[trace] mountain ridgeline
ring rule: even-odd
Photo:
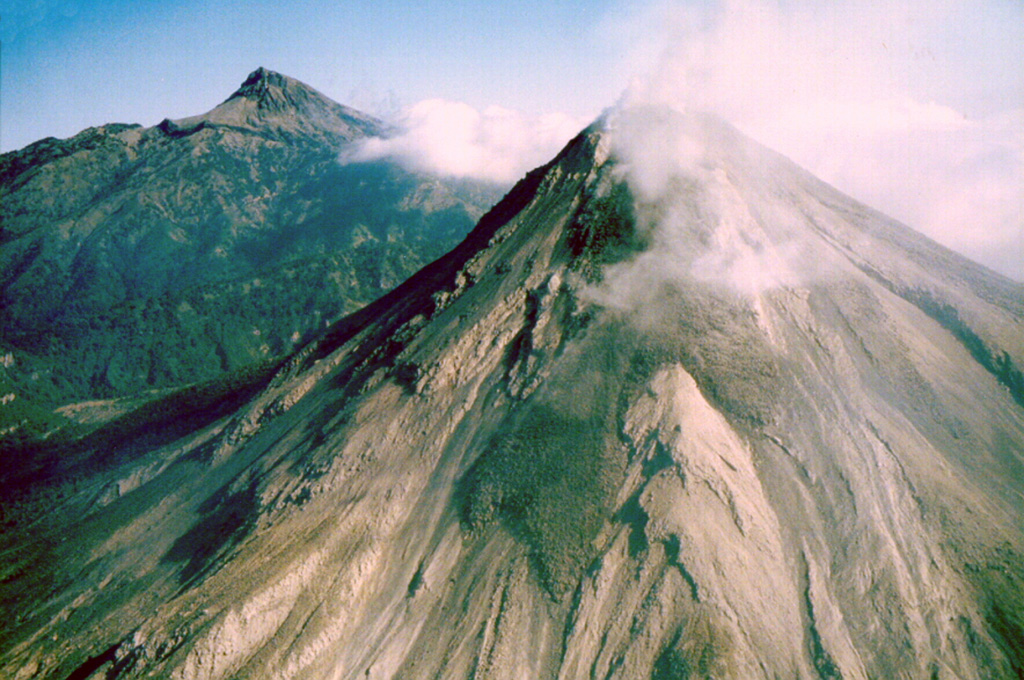
[[[56,475],[30,489],[0,540],[0,600],[9,614],[0,630],[0,674],[17,678],[605,678],[1015,678],[1024,675],[1024,412],[1018,380],[1024,360],[1024,288],[965,260],[840,193],[711,116],[637,106],[611,113],[575,138],[552,162],[528,174],[459,245],[384,296],[326,329],[251,393],[223,392],[239,405],[146,445],[108,439],[73,483]],[[44,516],[29,510],[40,498],[52,499]]]
[[[252,73],[230,98],[206,114],[145,128],[135,125],[111,125],[90,129],[68,140],[48,139],[0,157],[0,350],[9,357],[3,379],[20,400],[60,406],[71,402],[130,397],[133,403],[188,384],[207,381],[283,357],[333,321],[370,302],[455,245],[502,194],[492,185],[409,172],[389,161],[341,164],[339,154],[360,140],[392,133],[384,123],[334,102],[300,82],[262,68]],[[49,425],[18,420],[12,405],[1,424],[31,438]],[[81,407],[63,411],[75,417],[98,410]]]

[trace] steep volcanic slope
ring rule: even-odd
[[[457,249],[297,353],[267,388],[235,414],[93,473],[47,516],[3,533],[1,672],[8,677],[339,678],[696,678],[841,677],[1010,678],[1024,673],[1024,455],[1024,415],[1019,368],[1024,360],[1024,291],[843,196],[713,118],[656,109],[629,109],[580,134],[553,162],[526,177]]]
[[[0,344],[15,362],[7,371],[21,397],[44,396],[61,405],[72,400],[119,397],[211,378],[234,369],[288,353],[332,321],[367,304],[458,243],[501,194],[490,186],[411,173],[387,162],[341,165],[338,154],[354,141],[389,133],[381,122],[333,102],[305,84],[260,68],[228,100],[204,115],[154,126],[111,125],[88,130],[68,140],[47,139],[0,158]]]

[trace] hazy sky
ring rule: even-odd
[[[68,137],[86,127],[114,121],[151,124],[206,111],[225,99],[253,69],[261,65],[300,79],[342,103],[403,120],[411,131],[391,149],[421,164],[457,174],[483,174],[507,181],[544,160],[578,128],[623,96],[715,110],[763,143],[779,150],[839,188],[988,265],[1024,281],[1024,2],[1020,0],[872,0],[853,2],[726,0],[722,2],[673,2],[653,0],[538,1],[513,3],[449,0],[443,3],[391,2],[120,0],[0,0],[0,37],[3,41],[0,80],[0,148],[6,152],[46,136]]]

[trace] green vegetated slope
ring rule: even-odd
[[[151,127],[112,125],[91,129],[67,140],[48,139],[0,157],[0,346],[14,358],[4,370],[20,394],[52,406],[84,400],[119,398],[209,380],[228,371],[284,355],[334,320],[375,299],[457,243],[501,193],[495,186],[410,172],[389,161],[342,164],[338,155],[361,139],[390,133],[382,122],[335,103],[298,81],[261,69],[253,73],[233,96],[207,114]],[[20,422],[9,410],[0,419],[10,427]]]

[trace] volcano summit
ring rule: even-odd
[[[55,476],[32,493],[65,496],[47,515],[11,521],[3,535],[1,672],[8,677],[335,678],[1010,678],[1024,675],[1024,287],[975,265],[836,191],[712,116],[639,106],[610,113],[518,184],[460,245],[369,306],[341,320],[299,351],[238,411],[132,453],[80,451],[87,474],[71,482]]]

